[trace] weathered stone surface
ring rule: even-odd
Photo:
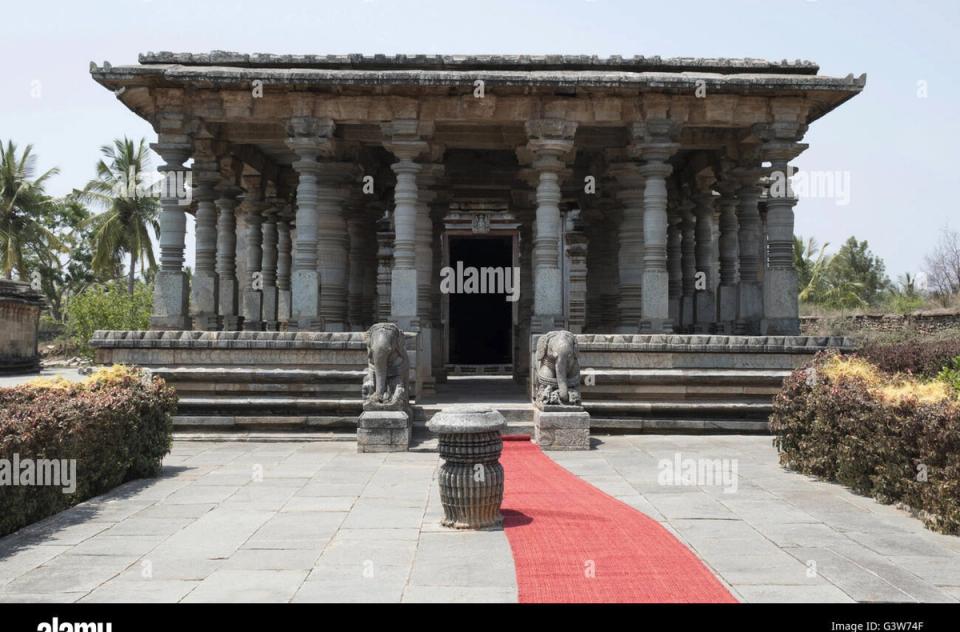
[[[412,423],[411,417],[407,413],[400,411],[380,411],[366,410],[359,416],[357,435],[357,452],[399,452],[406,451],[409,447]]]
[[[548,407],[548,410],[534,409],[534,440],[543,450],[588,450],[590,446],[590,415],[581,409],[577,410],[554,410],[561,407]]]
[[[43,301],[42,295],[34,291],[26,284],[0,279],[0,372],[34,371],[39,365],[39,356],[37,348],[39,317]]]
[[[495,410],[466,406],[443,411],[435,415],[427,425],[430,430],[439,434],[439,452],[444,461],[438,477],[444,514],[441,525],[458,529],[482,529],[499,527],[503,520],[500,511],[504,488],[504,471],[498,460],[503,447],[500,433],[506,424],[504,417]]]

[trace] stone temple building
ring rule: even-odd
[[[189,173],[189,194],[170,186],[162,197],[160,258],[151,331],[125,336],[104,334],[100,347],[183,345],[213,349],[240,344],[301,349],[306,339],[347,340],[376,321],[391,321],[415,335],[417,387],[426,394],[449,375],[476,372],[512,374],[519,382],[528,376],[532,336],[560,328],[579,334],[586,357],[593,345],[653,345],[663,354],[685,349],[695,370],[704,345],[819,349],[830,341],[800,340],[792,241],[796,198],[782,185],[809,125],[864,89],[865,77],[824,77],[814,62],[642,57],[536,56],[299,56],[215,52],[208,54],[147,53],[132,66],[91,65],[91,76],[155,129],[162,173]],[[515,302],[502,293],[445,292],[441,280],[458,266],[518,275]],[[196,259],[184,262],[187,216],[195,222]]]

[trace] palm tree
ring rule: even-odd
[[[805,244],[802,237],[794,235],[794,261],[797,272],[800,287],[799,298],[800,302],[809,302],[818,300],[818,295],[825,291],[825,273],[830,260],[826,252],[830,242],[825,243],[819,247],[815,239],[810,237]]]
[[[144,138],[136,142],[125,137],[100,148],[103,157],[96,166],[97,177],[88,183],[80,193],[83,199],[106,209],[90,219],[93,230],[94,254],[92,265],[98,274],[116,274],[123,254],[128,256],[128,293],[133,295],[138,261],[142,269],[153,269],[156,265],[150,234],[150,228],[156,235],[159,230],[158,220],[159,204],[157,199],[134,190],[144,174],[151,170],[148,148]]]
[[[6,279],[11,279],[14,268],[22,279],[26,278],[24,255],[27,250],[33,248],[47,249],[60,247],[58,240],[41,222],[40,218],[50,211],[52,200],[44,193],[44,185],[49,178],[59,173],[58,168],[53,168],[36,177],[36,156],[32,154],[32,145],[27,145],[18,156],[17,146],[9,140],[5,147],[0,140],[0,271]]]

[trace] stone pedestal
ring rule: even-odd
[[[504,417],[497,411],[481,408],[464,407],[441,411],[427,423],[430,430],[439,434],[439,452],[444,461],[439,473],[440,498],[444,509],[443,526],[460,529],[481,529],[501,527],[503,520],[500,510],[504,489],[504,472],[499,460],[502,449],[501,431],[506,425]]]
[[[190,328],[187,313],[189,288],[185,273],[179,271],[161,270],[156,273],[154,284],[154,292],[153,313],[150,320],[150,328],[161,330],[185,330]]]
[[[0,279],[0,374],[10,372],[31,372],[39,368],[38,339],[39,316],[44,302],[42,296],[23,283]]]
[[[545,406],[543,410],[535,407],[534,414],[534,441],[544,450],[588,450],[590,446],[590,415],[578,406]]]
[[[408,450],[410,442],[412,423],[411,417],[405,411],[385,411],[364,411],[359,418],[358,424],[357,441],[358,452],[362,453],[385,452],[404,452]]]

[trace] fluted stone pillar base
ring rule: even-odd
[[[504,472],[499,460],[502,449],[501,431],[506,425],[503,417],[499,412],[488,409],[463,407],[437,413],[428,424],[428,429],[439,434],[439,452],[444,461],[438,476],[444,516],[441,522],[442,526],[459,529],[488,529],[502,526],[503,519],[500,510],[504,489]]]

